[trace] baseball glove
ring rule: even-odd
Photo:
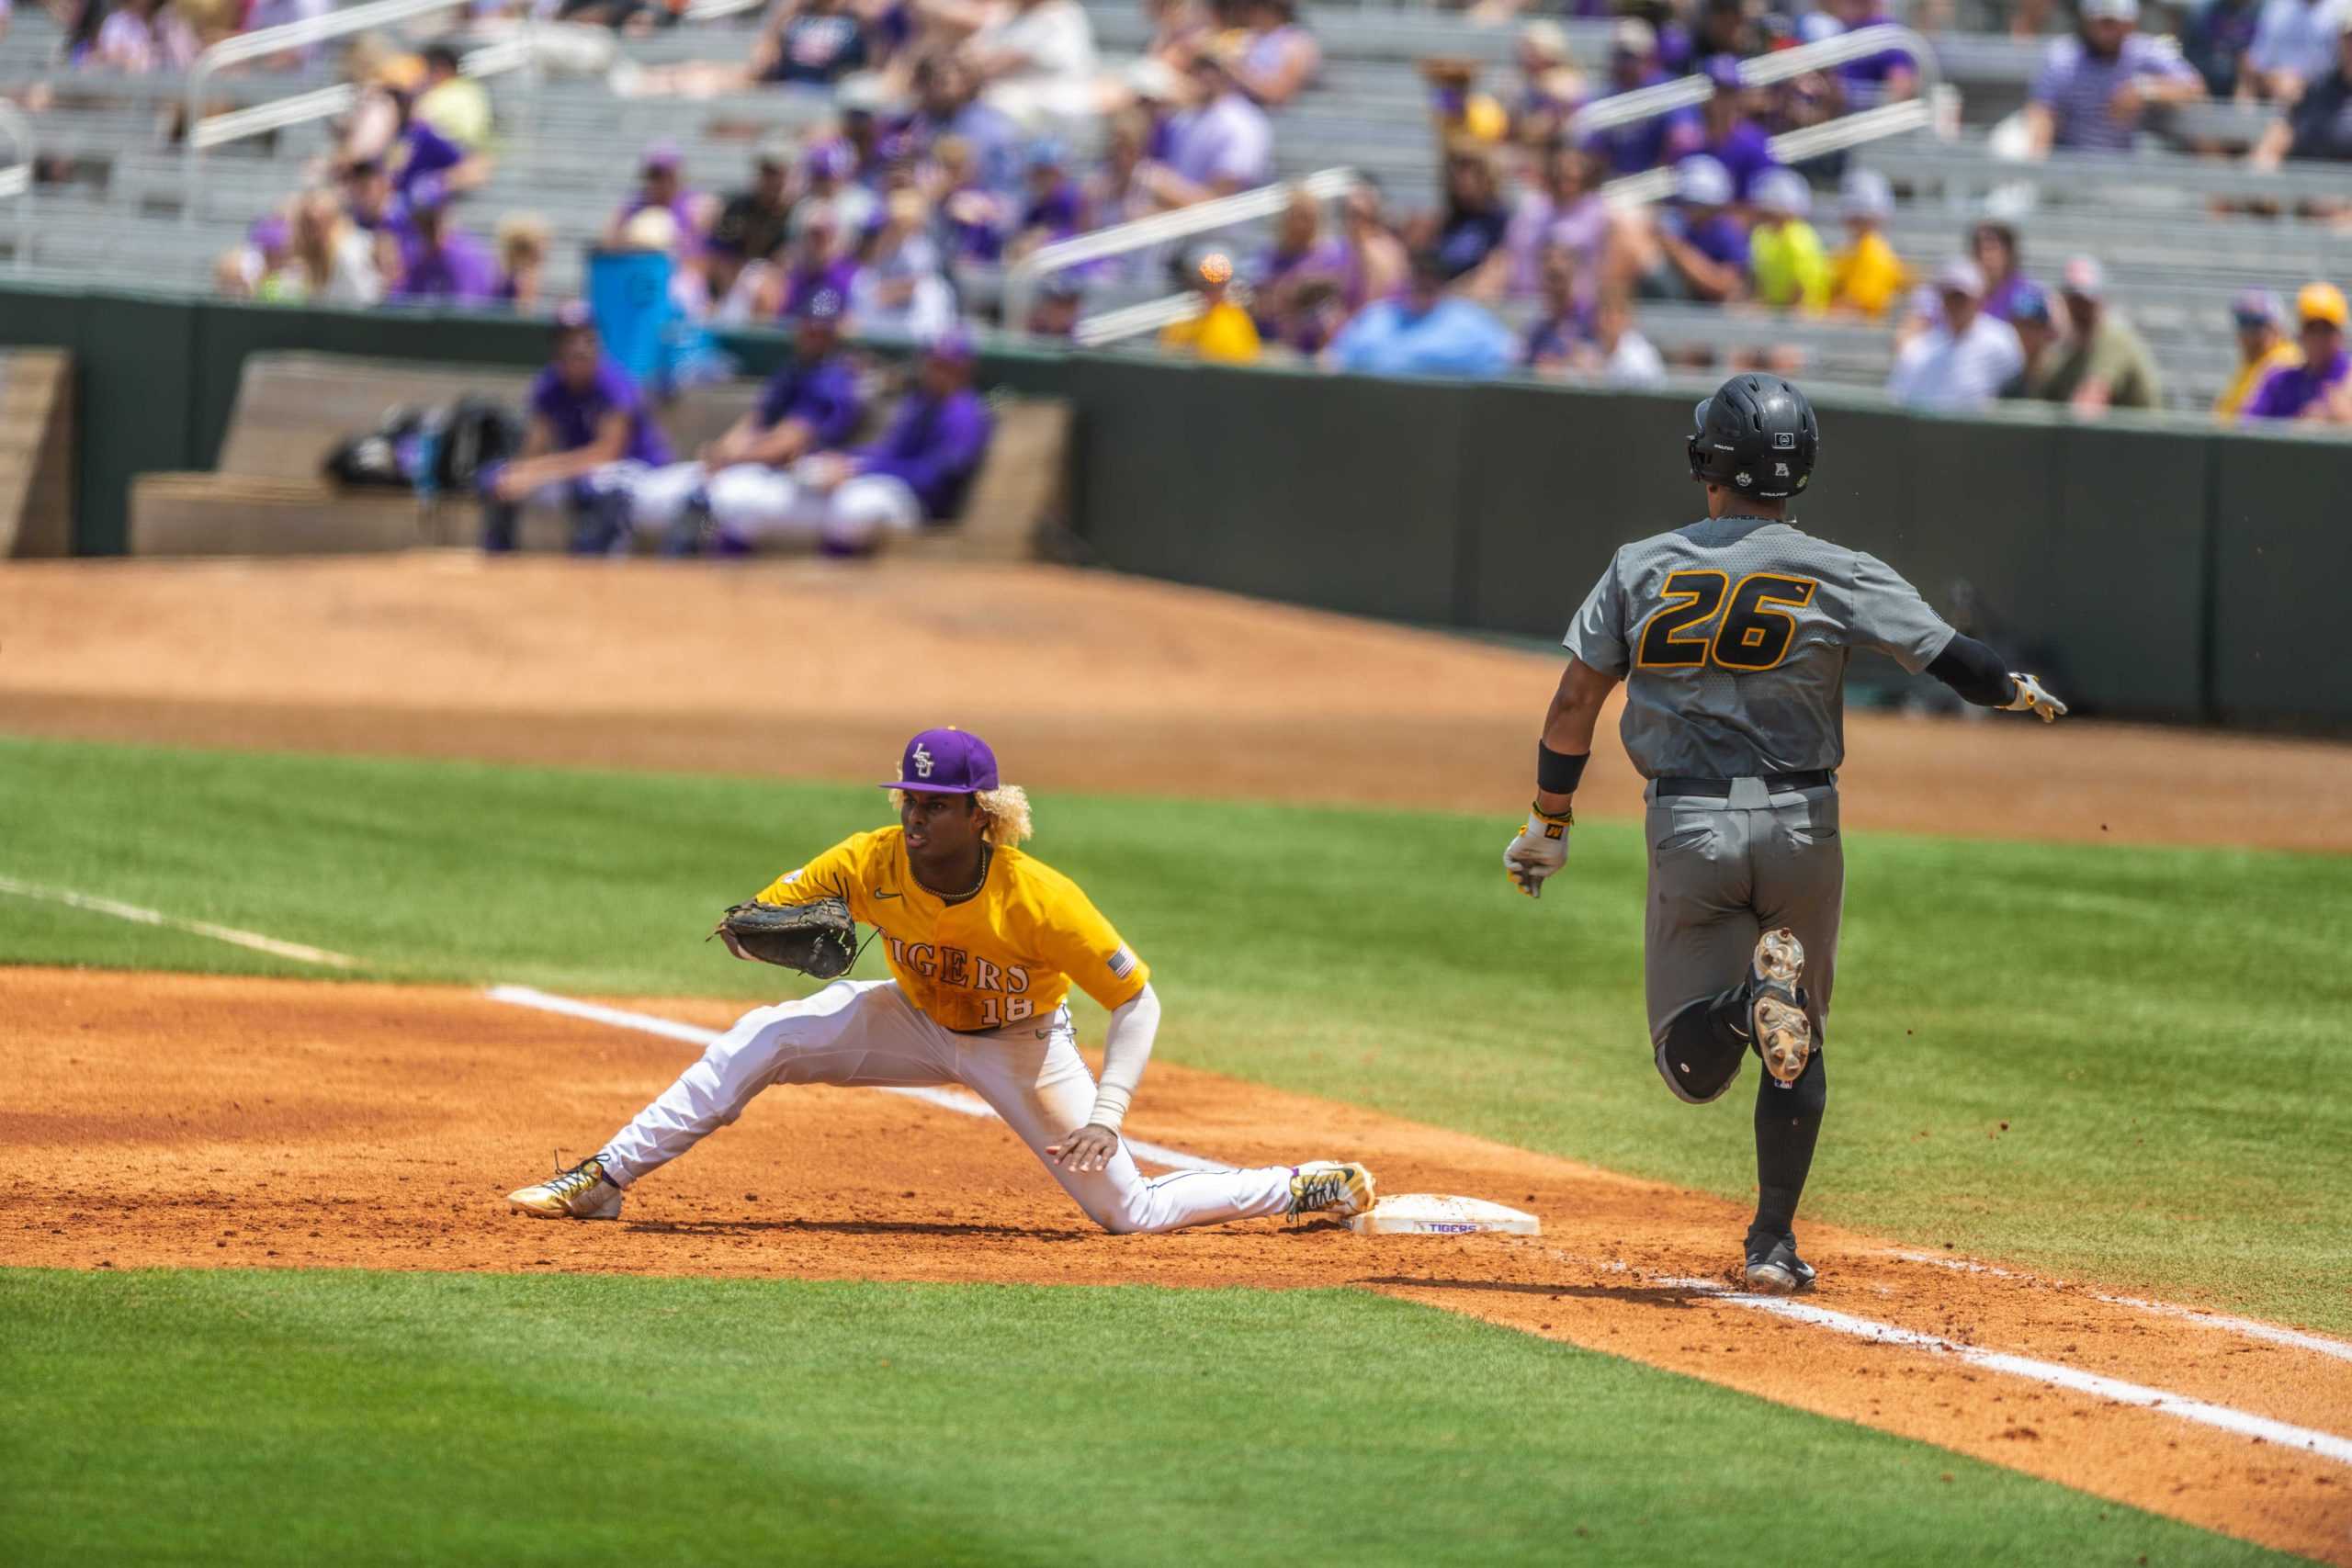
[[[724,937],[730,950],[744,957],[795,969],[824,980],[837,977],[851,969],[857,956],[855,924],[846,901],[837,897],[825,897],[806,904],[775,906],[753,902],[736,905],[729,908],[711,934]]]

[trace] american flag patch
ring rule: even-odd
[[[1132,974],[1136,967],[1137,961],[1129,949],[1123,945],[1109,958],[1108,966],[1114,978],[1124,979]]]

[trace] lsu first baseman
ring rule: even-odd
[[[974,734],[932,728],[909,741],[891,793],[900,822],[853,836],[768,886],[757,899],[781,907],[836,896],[879,935],[890,980],[837,980],[811,997],[750,1011],[589,1160],[510,1195],[512,1204],[546,1218],[616,1219],[627,1189],[739,1117],[753,1098],[774,1084],[907,1087],[960,1084],[980,1096],[1035,1153],[1090,1218],[1110,1233],[1150,1233],[1274,1214],[1360,1213],[1374,1205],[1374,1178],[1362,1165],[1329,1161],[1143,1179],[1119,1132],[1147,1064],[1161,1013],[1148,967],[1073,881],[1017,848],[1031,828],[1026,795],[1001,784],[993,752]],[[1111,1011],[1099,1085],[1079,1055],[1067,998],[1074,985]]]

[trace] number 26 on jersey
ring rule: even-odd
[[[1710,662],[1736,672],[1770,670],[1786,659],[1794,640],[1797,621],[1791,611],[1810,605],[1819,586],[1814,580],[1770,572],[1749,573],[1734,585],[1722,570],[1675,570],[1665,579],[1659,605],[1645,622],[1636,645],[1636,666],[1647,669],[1695,668]]]

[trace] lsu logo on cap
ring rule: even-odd
[[[917,776],[927,780],[933,773],[934,760],[925,748],[919,744],[911,754]]]

